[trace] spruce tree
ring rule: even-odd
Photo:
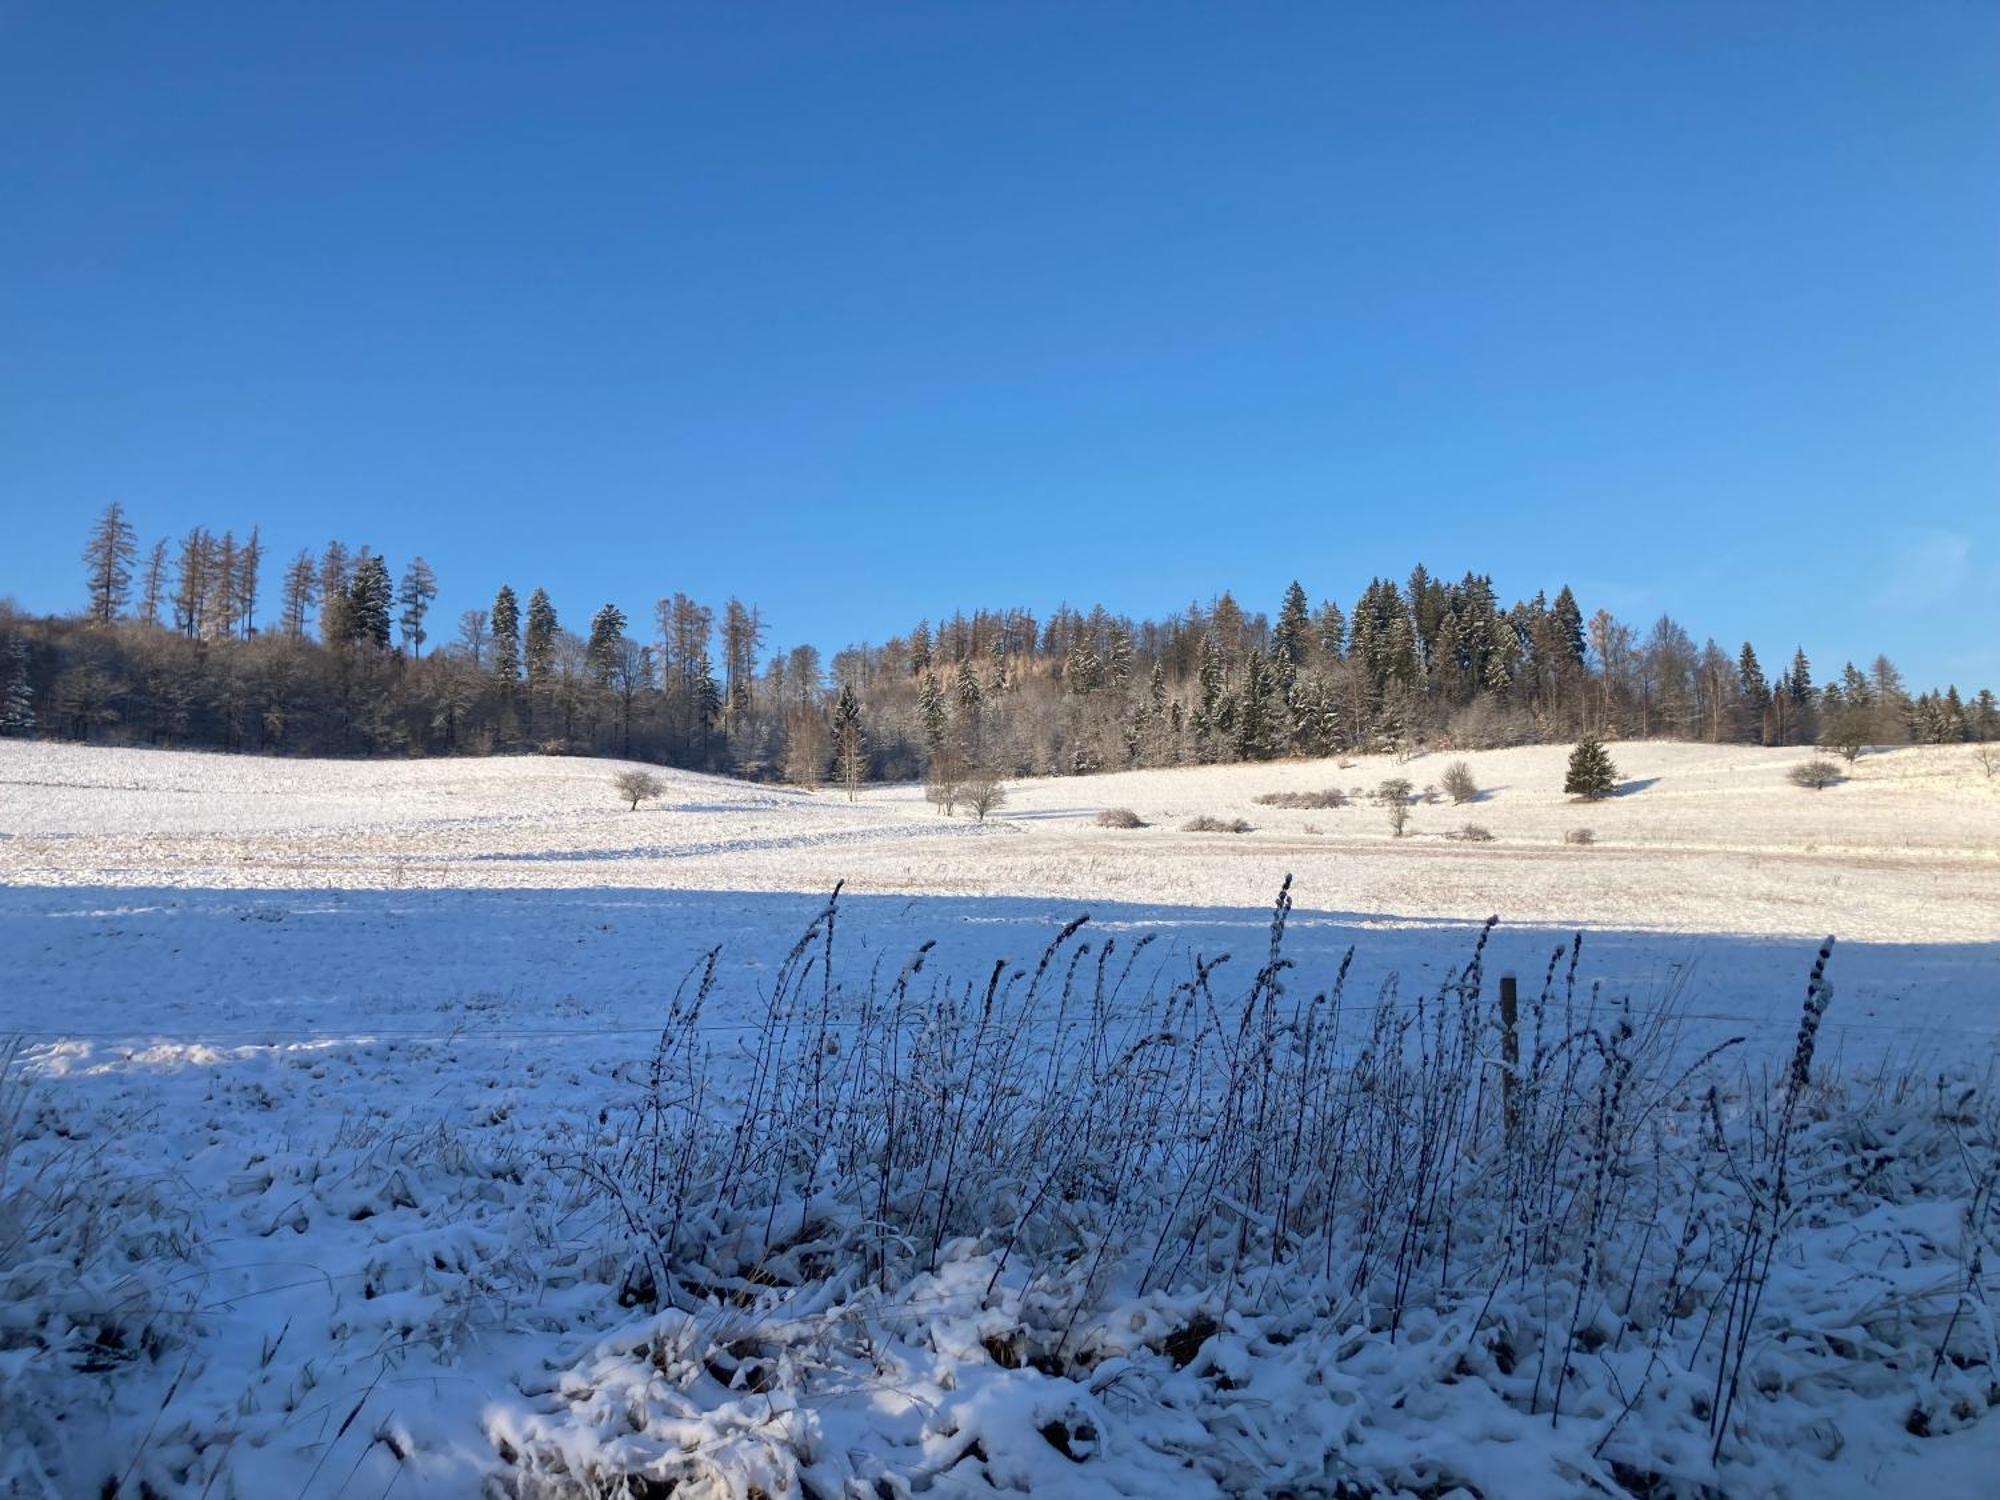
[[[4,657],[0,659],[0,735],[25,736],[34,733],[35,721],[31,683],[29,679],[27,646],[23,637],[16,635],[9,639]]]
[[[935,674],[927,671],[920,680],[918,691],[918,710],[923,733],[931,754],[934,758],[946,743],[949,726],[944,694]]]
[[[1588,800],[1597,800],[1610,795],[1616,790],[1618,773],[1602,742],[1595,737],[1587,735],[1577,743],[1569,759],[1564,788],[1566,794]]]
[[[556,636],[559,625],[557,615],[552,602],[544,589],[538,587],[531,595],[526,611],[523,641],[523,658],[526,676],[531,692],[545,683],[553,668]]]
[[[620,646],[627,623],[626,616],[613,604],[607,603],[594,615],[585,653],[585,661],[593,681],[600,687],[608,686],[617,662]]]
[[[1304,665],[1312,630],[1306,594],[1299,582],[1295,579],[1287,589],[1273,632],[1273,654],[1281,685],[1288,688],[1300,667]]]
[[[1203,763],[1211,763],[1219,758],[1218,736],[1221,729],[1225,679],[1221,647],[1213,632],[1206,632],[1200,642],[1196,700],[1191,716],[1196,758]]]
[[[364,549],[355,564],[352,581],[347,592],[347,639],[353,643],[388,650],[391,643],[391,626],[394,592],[387,560]]]
[[[520,640],[519,609],[517,598],[510,586],[502,585],[496,595],[489,619],[492,659],[491,671],[500,684],[503,699],[510,698],[520,674]]]
[[[1739,737],[1752,742],[1763,740],[1765,722],[1770,706],[1770,691],[1753,646],[1747,640],[1741,648],[1737,668],[1739,683]]]
[[[866,777],[867,763],[859,702],[850,684],[843,683],[839,691],[833,715],[833,730],[838,771],[849,801],[855,800],[860,786]]]

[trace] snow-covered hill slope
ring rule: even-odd
[[[664,771],[665,796],[632,813],[611,792],[615,762],[538,758],[405,762],[298,761],[0,742],[0,883],[226,888],[632,888],[816,892],[844,880],[852,891],[1262,907],[1285,873],[1295,873],[1302,908],[1388,919],[1509,920],[1616,928],[1918,941],[2000,939],[2000,780],[1986,778],[1968,747],[1900,749],[1863,756],[1840,785],[1812,793],[1787,782],[1805,751],[1642,742],[1613,746],[1622,781],[1616,797],[1582,805],[1561,794],[1566,749],[1552,746],[1452,756],[1182,768],[1017,782],[990,823],[938,816],[913,785],[812,793]],[[1419,802],[1399,839],[1369,794],[1385,777],[1403,776],[1421,793],[1463,757],[1483,791],[1471,805]],[[1330,789],[1349,795],[1346,807],[1302,812],[1258,804],[1261,794]],[[1249,820],[1249,834],[1186,834],[1180,825],[1198,814]],[[1129,807],[1150,826],[1129,831],[1096,827],[1097,813]],[[1588,848],[1563,842],[1580,827],[1595,836]],[[1485,829],[1491,842],[1462,841],[1467,824]]]

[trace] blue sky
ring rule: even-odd
[[[1633,5],[100,5],[0,2],[0,590],[32,608],[80,607],[80,537],[106,500],[122,500],[146,535],[257,523],[281,554],[334,537],[436,565],[450,616],[508,583],[548,587],[570,624],[609,598],[640,621],[663,592],[757,600],[779,644],[875,638],[958,604],[1090,602],[1156,615],[1224,587],[1269,609],[1290,577],[1348,603],[1374,572],[1491,570],[1506,597],[1564,583],[1641,627],[1668,608],[1694,632],[1827,660],[1887,649],[1916,683],[2000,681],[2000,10],[1989,3]]]

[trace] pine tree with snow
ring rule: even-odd
[[[531,594],[526,611],[523,641],[523,661],[527,680],[531,692],[545,684],[554,667],[556,638],[559,623],[555,607],[544,589],[538,588]]]
[[[1203,634],[1199,649],[1196,699],[1190,718],[1195,744],[1196,760],[1210,764],[1218,758],[1219,747],[1217,742],[1222,725],[1225,690],[1225,673],[1220,645],[1212,631]]]
[[[1312,633],[1307,597],[1300,583],[1295,579],[1287,589],[1273,632],[1273,658],[1281,686],[1289,688],[1298,671],[1304,665]]]
[[[364,549],[356,561],[352,580],[347,593],[348,641],[386,651],[390,646],[394,589],[386,559]]]
[[[949,723],[944,693],[935,673],[926,672],[920,680],[918,692],[918,711],[924,737],[934,758],[943,747],[948,737]]]
[[[519,607],[516,595],[510,586],[502,585],[496,595],[489,619],[492,660],[491,670],[501,687],[503,698],[510,698],[520,673]]]
[[[1594,736],[1587,735],[1577,743],[1569,759],[1564,787],[1565,794],[1587,800],[1598,800],[1615,792],[1619,774],[1603,743]]]

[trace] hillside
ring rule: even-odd
[[[1401,919],[1506,917],[1565,925],[1812,936],[1828,930],[1875,941],[1993,940],[2000,927],[2000,782],[1986,779],[1968,747],[1913,747],[1863,756],[1843,785],[1808,793],[1785,780],[1803,751],[1642,742],[1614,746],[1623,782],[1619,796],[1586,806],[1561,795],[1564,749],[1537,747],[1465,755],[1482,792],[1473,805],[1417,804],[1401,839],[1367,793],[1392,774],[1425,788],[1454,756],[1175,768],[1017,782],[989,823],[939,816],[914,785],[810,793],[679,771],[659,771],[665,795],[631,813],[609,789],[618,762],[556,758],[401,761],[307,761],[0,742],[0,881],[19,884],[140,883],[189,887],[613,887],[814,892],[845,879],[853,892],[930,893],[1261,906],[1285,873],[1295,873],[1305,908]],[[1258,805],[1261,794],[1330,788],[1350,794],[1347,807],[1302,812]],[[1198,813],[1250,821],[1250,834],[1189,834],[1180,826]],[[1150,825],[1133,831],[1097,827],[1097,813],[1125,806]],[[1491,843],[1452,838],[1470,823],[1487,829]],[[1565,846],[1566,831],[1590,828],[1592,847]]]

